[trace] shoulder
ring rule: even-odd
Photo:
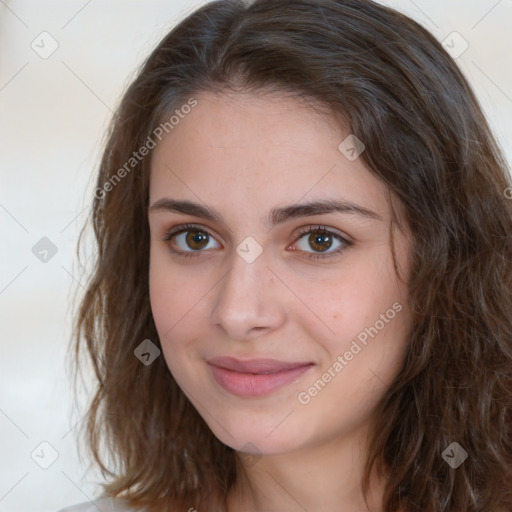
[[[59,512],[99,512],[97,511],[106,512],[144,512],[143,510],[130,508],[127,504],[125,500],[112,498],[98,498],[94,500],[67,507],[58,511]]]

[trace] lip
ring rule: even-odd
[[[315,364],[310,362],[288,362],[271,359],[254,359],[242,361],[231,357],[220,357],[208,360],[216,382],[227,391],[238,396],[262,396],[282,387],[294,381],[311,368]]]

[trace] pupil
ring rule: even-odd
[[[206,242],[207,240],[208,235],[206,233],[198,232],[200,231],[195,231],[196,235],[190,234],[195,232],[189,232],[186,238],[187,238],[187,244],[193,249],[199,249],[201,248],[205,245],[200,243],[202,242]],[[198,248],[195,244],[199,244]]]
[[[321,245],[323,244],[330,241],[330,235],[326,234],[313,234],[312,237],[312,244],[320,246],[319,247],[319,251],[324,251],[330,248],[330,244],[327,245],[329,246]]]

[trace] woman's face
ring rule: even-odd
[[[390,230],[391,213],[384,185],[368,171],[358,153],[362,148],[331,121],[294,100],[279,96],[238,95],[224,96],[205,93],[196,96],[197,105],[184,115],[155,148],[152,157],[149,222],[151,233],[150,262],[150,296],[152,310],[166,362],[173,377],[221,442],[245,453],[278,454],[335,440],[362,428],[402,365],[407,341],[408,312],[405,282],[397,276],[393,263]],[[408,277],[409,245],[405,235],[396,228],[394,242],[401,277]],[[186,224],[194,224],[165,241],[168,231],[177,232]]]

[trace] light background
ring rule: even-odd
[[[138,1],[130,0],[49,0],[0,0],[0,222],[1,230],[0,273],[0,512],[54,512],[62,507],[94,497],[99,490],[93,483],[101,478],[78,459],[75,436],[82,411],[76,407],[64,356],[71,336],[71,308],[74,290],[82,286],[75,248],[79,232],[88,215],[103,135],[111,114],[139,65],[166,32],[203,1],[165,0]],[[383,2],[417,19],[441,41],[456,30],[470,45],[457,61],[475,90],[508,160],[512,162],[512,73],[510,63],[512,48],[512,0],[398,0]],[[44,263],[31,252],[34,245],[45,236],[57,247],[57,253]],[[59,43],[55,53],[43,59],[30,45],[42,52],[51,50],[51,39],[41,32],[46,31]],[[46,470],[40,467],[31,456],[41,464],[51,462],[52,449],[40,442],[48,442],[59,456]]]

